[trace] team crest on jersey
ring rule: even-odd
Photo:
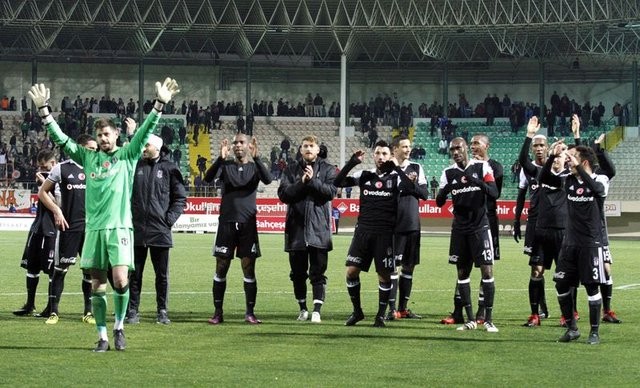
[[[162,170],[158,170],[157,173],[157,178],[162,179],[163,177],[163,172]]]
[[[391,256],[393,255],[393,251],[392,247],[387,247],[387,256]]]
[[[129,241],[128,238],[124,237],[122,239],[121,237],[120,243],[121,245],[126,246],[127,246]]]
[[[484,243],[484,247],[485,249],[489,249],[490,247],[490,242],[489,240],[485,240]]]
[[[584,193],[584,189],[583,188],[579,188],[576,190],[576,194],[581,195]]]
[[[112,156],[111,162],[112,164],[116,164],[118,161],[118,159],[115,155],[113,158]]]
[[[473,173],[472,176],[474,178],[478,178],[478,174],[477,173]]]
[[[78,175],[78,179],[81,180],[83,180],[83,182],[86,178],[85,174],[83,173],[79,173]]]
[[[387,180],[386,183],[386,187],[389,189],[393,188],[393,181],[391,180]]]
[[[593,259],[593,266],[595,267],[599,266],[599,264],[600,258],[598,256],[594,256]]]

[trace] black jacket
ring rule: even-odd
[[[156,162],[143,159],[138,161],[134,174],[134,180],[132,196],[132,210],[134,230],[134,246],[173,247],[171,228],[183,212],[186,204],[186,193],[182,176],[177,166],[170,160],[165,147],[163,146],[160,157]]]
[[[331,212],[332,208],[331,201],[336,194],[336,188],[333,183],[336,175],[336,170],[334,166],[328,163],[323,158],[318,158],[314,164],[314,171],[313,178],[305,184],[300,180],[304,170],[304,163],[300,162],[291,163],[284,171],[278,190],[279,200],[288,205],[285,228],[285,252],[306,250],[308,246],[332,251],[331,230]]]

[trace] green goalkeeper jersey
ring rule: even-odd
[[[121,228],[132,229],[131,197],[135,168],[150,135],[155,128],[161,115],[153,109],[139,128],[129,143],[109,153],[100,150],[96,151],[89,150],[79,145],[62,132],[57,123],[52,120],[48,122],[46,128],[52,140],[63,148],[64,152],[84,168],[86,179],[85,204],[86,210],[86,231]]]

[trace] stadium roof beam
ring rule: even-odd
[[[173,0],[149,0],[144,2],[131,0],[54,0],[46,2],[31,0],[6,1],[0,9],[0,54],[54,57],[62,51],[99,53],[117,58],[155,57],[192,56],[195,61],[224,54],[245,58],[256,57],[276,57],[279,51],[295,57],[314,56],[314,64],[337,64],[342,53],[353,63],[388,62],[488,62],[528,58],[562,61],[578,56],[584,61],[600,61],[604,55],[614,62],[639,59],[640,2],[633,0],[480,0],[469,1],[451,0],[208,0],[201,1]]]

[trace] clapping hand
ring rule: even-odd
[[[224,160],[226,160],[229,155],[230,151],[229,147],[229,143],[228,139],[224,139],[221,141],[220,150],[220,157]]]

